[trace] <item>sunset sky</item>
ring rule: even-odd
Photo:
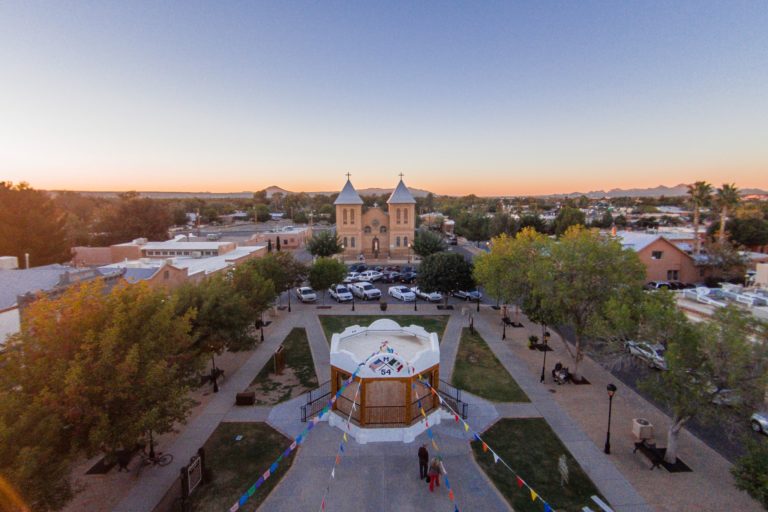
[[[446,194],[508,195],[557,193],[689,183],[700,179],[768,189],[768,4],[763,0],[629,2],[553,1],[414,2],[186,1],[6,1],[0,2],[0,180],[25,181],[40,189],[245,192],[276,184],[290,190],[339,190],[348,171],[357,187],[392,187],[401,171],[408,185]]]

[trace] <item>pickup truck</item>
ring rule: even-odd
[[[349,290],[357,297],[364,300],[375,299],[379,299],[381,296],[381,292],[375,287],[370,283],[366,281],[361,281],[348,286]]]

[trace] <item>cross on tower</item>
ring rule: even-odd
[[[348,171],[348,173],[346,173],[346,177],[348,178],[348,182],[349,180],[351,175]]]
[[[399,176],[402,182],[402,178],[404,177],[404,174],[401,172],[399,175]]]

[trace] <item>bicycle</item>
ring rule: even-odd
[[[163,467],[169,465],[173,460],[173,454],[167,453],[157,452],[154,457],[153,457],[142,452],[139,454],[140,462],[136,474],[137,479],[145,466],[158,466]]]

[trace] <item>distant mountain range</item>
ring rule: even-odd
[[[672,187],[662,186],[650,188],[614,189],[606,191],[601,190],[586,192],[576,192],[564,194],[547,194],[540,197],[562,198],[567,197],[579,197],[583,195],[593,199],[625,197],[656,197],[665,196],[670,197],[687,195],[687,184],[680,184]],[[197,198],[212,199],[241,198],[253,198],[253,192],[244,191],[240,192],[224,193],[196,192],[149,192],[139,192],[139,196],[161,199]],[[357,189],[360,196],[390,194],[393,188],[367,188]],[[291,194],[297,193],[273,185],[266,188],[267,198],[271,198],[274,193]],[[116,197],[119,192],[110,191],[96,192],[78,192],[84,195],[103,197]],[[768,195],[768,191],[755,188],[740,189],[741,195]],[[414,188],[408,188],[414,197],[424,197],[431,192],[426,190]],[[309,196],[320,195],[331,195],[339,191],[332,192],[307,192]],[[51,191],[54,195],[57,191]]]
[[[365,188],[363,189],[356,189],[359,195],[364,196],[374,195],[391,194],[394,188]],[[267,197],[271,198],[273,194],[277,193],[288,194],[293,194],[296,192],[289,191],[278,186],[270,186],[265,189]],[[415,188],[408,187],[414,197],[425,197],[430,193],[429,191]],[[328,192],[327,190],[322,192],[306,192],[309,196],[320,195],[330,195],[338,193],[339,191]]]
[[[658,197],[663,196],[670,197],[688,195],[688,185],[684,184],[680,184],[672,187],[669,187],[661,185],[653,188],[612,189],[608,191],[599,190],[584,193],[580,192],[576,192],[565,194],[556,194],[546,195],[546,197],[579,197],[583,195],[593,199],[625,197]],[[768,194],[768,191],[755,188],[748,188],[746,189],[740,189],[741,195],[762,194]]]

